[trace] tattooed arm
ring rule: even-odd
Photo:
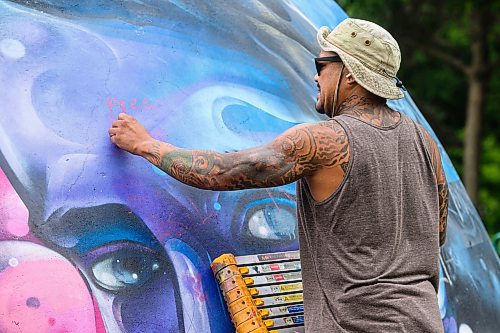
[[[444,245],[446,237],[446,233],[448,212],[448,185],[446,180],[442,163],[438,148],[436,144],[429,133],[422,127],[419,127],[422,133],[426,142],[431,160],[436,176],[438,190],[439,200],[439,234],[440,246]]]
[[[198,188],[214,190],[233,190],[277,186],[287,184],[297,180],[302,177],[311,175],[320,168],[341,166],[340,170],[344,169],[348,162],[348,152],[347,138],[343,129],[336,121],[330,121],[312,124],[304,124],[293,127],[280,135],[271,143],[254,148],[230,153],[218,153],[213,151],[184,149],[151,138],[145,129],[131,116],[124,114],[120,114],[119,119],[113,123],[113,127],[109,131],[112,142],[122,149],[143,157],[173,177],[184,183]]]

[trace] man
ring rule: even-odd
[[[436,297],[439,274],[439,246],[444,243],[447,213],[447,185],[436,145],[428,133],[408,118],[388,107],[385,99],[403,98],[401,82],[395,77],[401,61],[398,44],[387,31],[372,22],[348,18],[331,31],[324,26],[317,34],[321,50],[320,57],[315,59],[317,70],[315,78],[318,89],[316,110],[330,117],[328,121],[298,125],[284,132],[269,144],[237,152],[223,153],[179,148],[153,139],[133,117],[122,113],[109,130],[111,141],[124,150],[143,157],[175,178],[191,186],[218,191],[278,186],[297,181],[297,207],[304,293],[306,332],[439,332],[443,330]]]

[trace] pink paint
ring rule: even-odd
[[[28,219],[28,210],[18,195],[1,169],[0,170],[0,233],[4,234],[6,233],[18,237],[26,236],[29,232]]]
[[[158,234],[158,239],[162,242],[164,242],[169,239],[174,238],[178,239],[182,239],[186,232],[185,230],[166,230]]]
[[[191,285],[192,289],[192,292],[197,299],[201,302],[206,302],[207,298],[207,296],[205,292],[204,294],[201,278],[199,274],[195,274],[197,275],[190,275],[185,277],[188,281],[188,285]]]
[[[156,108],[158,104],[155,104],[146,98],[143,98],[139,106],[137,98],[131,98],[130,101],[116,98],[112,97],[107,97],[106,100],[108,111],[111,115],[115,111],[126,113],[131,110],[141,111],[148,110],[152,110]]]
[[[211,213],[205,217],[203,219],[200,223],[202,225],[204,225],[208,223],[208,221],[213,220],[217,220],[218,216],[218,214],[213,212],[214,213]]]
[[[117,103],[116,98],[106,98],[106,101],[108,108],[109,113],[112,113],[113,111],[113,106],[118,104]]]
[[[73,266],[63,259],[50,259],[45,260],[21,261],[17,266],[5,268],[0,274],[0,332],[20,332],[27,333],[52,332],[97,333],[96,328],[95,311],[93,301],[88,289],[78,272]]]
[[[136,98],[132,98],[130,102],[130,107],[135,110],[138,109],[137,103],[137,99]]]
[[[155,108],[156,106],[157,105],[151,104],[150,105],[150,101],[146,98],[144,98],[142,102],[142,108],[147,110],[151,110]]]
[[[28,216],[27,215],[21,214],[23,216],[18,216],[15,218],[6,222],[6,228],[9,233],[17,237],[21,237],[26,236],[29,232],[30,230],[27,221],[23,219]]]
[[[125,106],[125,102],[122,100],[120,100],[119,103],[121,111],[122,112],[126,113],[127,111],[126,107]]]
[[[92,294],[92,299],[94,306],[95,323],[96,329],[96,333],[107,333],[102,315],[99,309],[97,299],[96,300],[95,295]]]
[[[266,192],[273,202],[278,211],[280,211],[280,207],[279,206],[276,202],[273,195],[272,195],[270,191],[266,188],[266,190],[265,188]]]

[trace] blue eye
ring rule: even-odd
[[[92,266],[92,272],[97,283],[102,287],[111,291],[121,291],[127,288],[134,287],[138,287],[143,285],[147,282],[158,272],[163,270],[161,262],[155,254],[149,251],[140,250],[131,248],[124,248],[117,251],[112,252],[96,260]]]
[[[248,236],[250,236],[264,240],[285,240],[292,241],[297,239],[297,227],[294,203],[288,200],[279,198],[275,198],[273,199],[265,199],[252,204],[252,209],[249,209],[246,215],[246,228]]]

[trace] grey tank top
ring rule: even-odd
[[[403,115],[398,123],[391,127],[379,128],[353,117],[342,115],[334,118],[347,132],[351,155],[345,178],[337,191],[324,201],[318,202],[313,199],[305,179],[297,181],[297,212],[299,223],[299,235],[304,291],[306,333],[367,332],[443,332],[437,297],[439,273],[439,221],[438,196],[436,179],[422,133],[412,120]]]

